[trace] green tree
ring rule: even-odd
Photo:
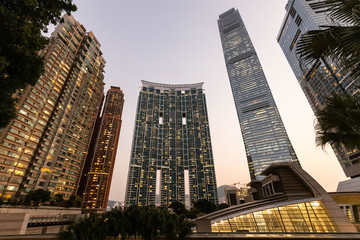
[[[144,240],[150,240],[157,239],[160,235],[161,224],[164,222],[163,209],[158,209],[157,210],[155,206],[145,206],[141,208],[140,215],[138,219],[138,225],[139,223],[138,230],[139,234],[141,235]]]
[[[339,62],[348,69],[353,77],[357,77],[360,76],[360,68],[359,64],[360,60],[360,21],[359,0],[326,0],[321,1],[328,12],[328,16],[336,23],[334,26],[321,26],[321,30],[313,30],[309,31],[303,35],[298,42],[296,51],[300,56],[304,63],[309,63],[321,60],[319,59],[329,57]]]
[[[195,219],[197,216],[198,213],[199,215],[199,211],[195,210],[197,209],[192,208],[191,210],[190,208],[190,212],[189,210],[186,216],[187,218],[191,219]]]
[[[68,207],[81,207],[82,199],[80,196],[71,195],[69,199],[66,201],[65,206]]]
[[[162,213],[163,218],[160,233],[161,231],[161,235],[165,237],[165,239],[170,240],[181,240],[185,239],[192,233],[192,229],[195,225],[194,223],[187,219],[185,215],[183,214],[177,215],[179,214],[170,213],[166,210],[162,210],[163,215]]]
[[[177,216],[179,215],[172,213],[174,214],[171,214],[168,212],[164,214],[163,213],[164,219],[160,228],[161,234],[162,235],[168,240],[173,240],[177,239]]]
[[[199,212],[208,214],[209,213],[216,211],[217,209],[216,205],[212,202],[209,201],[205,199],[201,199],[194,203],[194,208],[199,211]]]
[[[333,93],[333,94],[326,98],[326,105],[316,113],[317,121],[315,126],[316,132],[316,145],[324,147],[328,144],[333,144],[337,147],[341,143],[350,148],[360,147],[360,100],[356,97],[344,94]]]
[[[183,214],[185,215],[189,212],[186,209],[184,204],[178,201],[175,201],[170,204],[169,208],[171,208],[173,212],[179,215],[179,214]]]
[[[229,205],[225,203],[222,203],[217,206],[218,210],[221,210],[229,207]]]
[[[66,228],[65,231],[58,233],[58,240],[102,240],[106,239],[107,233],[106,228],[106,224],[107,220],[104,214],[99,215],[97,214],[91,214],[88,216],[86,216],[77,220]]]
[[[191,234],[194,224],[183,214],[179,215],[169,212],[167,208],[157,208],[154,206],[148,206],[142,207],[136,206],[132,206],[124,211],[117,209],[113,209],[109,212],[102,214],[91,214],[75,221],[66,228],[66,230],[58,234],[58,239],[82,240],[83,239],[95,239],[116,238],[120,235],[122,240],[132,236],[140,236],[145,240],[154,240],[163,237],[168,240],[181,240],[185,239]]]
[[[52,198],[52,199],[50,203],[52,205],[59,206],[63,204],[64,202],[63,195],[61,194],[55,194]]]
[[[106,230],[108,236],[112,236],[115,240],[119,235],[123,236],[123,239],[125,239],[126,235],[125,237],[124,221],[125,223],[124,215],[121,210],[117,208],[114,208],[110,211],[105,213],[105,219],[107,219],[106,224],[107,229]]]
[[[51,196],[51,193],[52,192],[41,189],[36,189],[38,190],[32,190],[25,196],[24,203],[26,205],[30,205],[39,206],[39,205],[49,201]]]
[[[138,220],[140,216],[141,210],[142,212],[142,207],[136,206],[137,205],[132,205],[124,211],[124,215],[125,220],[123,223],[127,232],[123,233],[122,237],[129,236],[136,236],[138,232],[138,229],[141,227]]]
[[[176,227],[177,233],[177,239],[179,240],[183,240],[187,238],[192,232],[192,228],[195,227],[195,223],[194,223],[186,218],[182,215],[177,215]]]
[[[0,3],[0,80],[0,94],[1,98],[0,107],[0,128],[5,127],[16,114],[16,99],[12,96],[17,91],[25,88],[28,84],[34,85],[41,74],[43,70],[43,57],[39,55],[39,51],[43,49],[49,40],[41,34],[48,31],[47,26],[50,24],[57,24],[62,19],[61,16],[64,11],[69,14],[76,10],[76,6],[72,4],[72,0],[2,0]]]

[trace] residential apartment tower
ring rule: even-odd
[[[126,205],[155,205],[156,194],[160,195],[160,204],[166,207],[176,200],[185,203],[185,192],[188,191],[191,203],[201,199],[206,199],[217,204],[218,200],[214,165],[209,126],[203,83],[189,84],[164,84],[142,81],[142,86],[139,96],[128,178],[125,201]]]
[[[64,22],[59,24],[51,35],[50,42],[40,54],[45,58],[44,71],[34,86],[29,86],[19,93],[16,118],[11,121],[8,126],[0,130],[0,194],[3,199],[15,198],[19,199],[31,190],[42,189],[61,194],[67,199],[76,193],[79,179],[87,153],[96,117],[98,113],[103,92],[103,69],[105,65],[105,61],[100,50],[100,45],[92,32],[86,32],[85,28],[71,16],[64,16]]]
[[[91,209],[106,209],[109,195],[116,155],[122,120],[121,119],[124,101],[124,94],[120,88],[111,86],[107,93],[101,118],[98,121],[99,126],[95,128],[96,134],[94,131],[92,142],[94,140],[93,149],[89,149],[89,158],[87,160],[87,164],[90,168],[84,168],[82,181],[80,183],[80,187],[85,188],[82,195],[79,191],[78,194],[83,198],[82,208]]]

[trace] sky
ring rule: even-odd
[[[116,85],[124,91],[125,101],[122,118],[123,120],[109,199],[120,201],[124,200],[133,133],[134,129],[137,100],[142,80],[161,83],[176,84],[203,82],[206,96],[215,166],[217,185],[240,183],[247,184],[250,180],[244,146],[225,64],[217,23],[218,16],[233,7],[239,10],[254,45],[291,142],[303,168],[328,191],[335,191],[338,183],[346,178],[332,150],[328,147],[324,150],[315,146],[314,115],[291,69],[276,40],[277,35],[284,17],[287,0],[165,0],[73,0],[79,9],[73,15],[88,31],[92,31],[101,44],[101,50],[107,62],[105,69],[105,90]]]

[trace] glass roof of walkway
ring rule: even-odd
[[[197,233],[268,233],[341,233],[356,232],[356,228],[351,223],[332,197],[307,173],[298,164],[290,163],[276,163],[271,165],[261,173],[265,178],[261,180],[254,180],[249,183],[248,197],[253,199],[243,204],[233,206],[196,218],[194,221]]]
[[[295,239],[304,239],[308,240],[325,239],[339,239],[343,240],[348,239],[350,240],[355,239],[360,239],[360,233],[322,233],[324,234],[318,233],[245,233],[241,234],[235,233],[228,234],[222,233],[195,233],[190,236],[190,239],[205,240],[217,240],[230,239],[235,240],[239,239],[243,240],[262,239],[266,240]]]
[[[215,220],[211,221],[211,228],[212,232],[236,232],[240,231],[257,232],[321,232],[319,233],[328,232],[337,232],[321,201],[311,201],[309,202],[303,202],[296,204],[284,205],[265,209],[235,216],[233,216],[223,220]]]

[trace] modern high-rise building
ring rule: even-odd
[[[272,163],[289,162],[299,162],[291,144],[277,108],[266,79],[255,50],[238,10],[231,9],[219,16],[218,24],[228,73],[237,112],[244,141],[250,174],[252,180],[261,179],[260,173]]]
[[[296,52],[296,45],[302,34],[306,33],[307,31],[320,29],[320,26],[333,25],[332,21],[324,10],[324,4],[318,0],[289,0],[285,8],[286,14],[278,35],[277,40],[285,55],[304,93],[314,112],[320,109],[324,106],[326,97],[332,92],[347,93],[353,96],[358,90],[357,86],[360,82],[359,78],[355,79],[349,76],[349,72],[342,66],[331,59],[327,59],[323,58],[319,61],[307,65],[302,62]],[[360,175],[360,151],[357,149],[347,149],[343,146],[337,147],[332,147],[347,177],[355,177]]]
[[[160,206],[167,206],[176,200],[185,203],[185,193],[190,195],[191,204],[202,198],[217,204],[218,200],[216,180],[206,104],[203,83],[171,85],[142,81],[142,86],[139,97],[136,118],[125,200],[126,205],[155,205],[155,200],[157,193],[160,197]]]
[[[83,197],[82,208],[91,209],[106,209],[109,195],[116,155],[122,120],[121,119],[124,101],[124,95],[121,89],[118,87],[111,86],[107,93],[103,110],[102,115],[98,122],[99,126],[94,130],[98,133],[94,132],[92,142],[94,140],[93,149],[89,149],[89,157],[85,166],[88,165],[88,168],[84,168],[82,177],[79,188],[84,188],[83,193],[79,190],[77,194]],[[90,152],[94,152],[91,155]]]
[[[105,61],[100,50],[100,45],[92,32],[86,32],[85,28],[71,16],[64,16],[64,22],[59,24],[51,36],[49,45],[40,54],[45,58],[44,71],[34,86],[30,86],[19,92],[16,118],[11,121],[8,126],[0,130],[0,195],[3,199],[20,198],[31,190],[38,189],[50,190],[54,193],[62,194],[65,199],[75,194],[88,149],[95,121],[98,114],[103,93],[103,69],[105,65]]]

